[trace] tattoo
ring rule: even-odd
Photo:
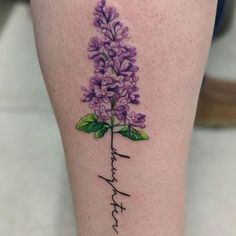
[[[111,161],[111,174],[112,178],[110,179],[104,177],[100,175],[99,176],[100,178],[104,180],[112,187],[113,193],[112,198],[112,202],[111,204],[113,207],[112,215],[113,219],[114,222],[112,226],[115,232],[118,233],[119,222],[118,221],[117,215],[122,214],[126,209],[123,205],[122,201],[121,203],[118,203],[116,199],[116,198],[118,195],[128,197],[130,197],[130,195],[124,192],[117,189],[116,184],[118,181],[116,177],[116,172],[117,170],[115,166],[115,162],[117,162],[118,158],[125,158],[129,159],[130,157],[126,155],[119,154],[114,147],[113,149],[112,147],[112,151],[111,156],[112,154]]]
[[[130,156],[118,153],[114,146],[114,135],[119,134],[133,141],[149,140],[148,134],[144,131],[145,125],[145,115],[130,110],[130,105],[138,105],[140,96],[138,92],[137,82],[139,78],[137,75],[139,68],[135,65],[137,52],[135,47],[125,44],[125,40],[129,38],[129,28],[124,26],[118,19],[119,15],[115,8],[106,6],[106,0],[100,0],[94,11],[94,25],[102,35],[101,38],[95,37],[91,37],[88,47],[88,57],[94,64],[95,69],[88,87],[82,87],[83,93],[81,101],[89,104],[89,107],[93,112],[82,117],[76,125],[76,129],[88,133],[93,133],[96,139],[101,139],[109,130],[111,134],[111,178],[106,178],[100,175],[98,176],[111,186],[113,192],[111,205],[113,208],[112,213],[113,223],[112,227],[117,234],[118,232],[119,223],[118,220],[118,215],[123,213],[126,209],[122,202],[118,204],[117,197],[130,197],[129,194],[119,190],[117,175],[117,163],[119,159],[130,159]]]

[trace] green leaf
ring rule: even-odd
[[[99,130],[95,133],[95,138],[102,138],[109,129],[109,128],[106,124],[104,127]]]
[[[132,140],[135,141],[148,140],[149,138],[149,137],[146,132],[143,131],[145,130],[130,127],[126,126],[124,127],[119,131],[117,132],[126,137],[127,137]]]
[[[88,114],[86,115],[80,119],[76,126],[76,129],[87,133],[96,132],[102,129],[108,123],[100,122],[98,121],[96,115],[94,114]]]

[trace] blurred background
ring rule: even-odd
[[[33,34],[29,5],[27,1],[0,0],[0,152],[0,235],[13,236],[76,236],[71,195],[64,160],[60,136],[44,84],[38,63]],[[236,17],[234,13],[236,9],[234,1],[225,1],[221,0],[219,4],[214,36],[208,64],[199,102],[189,161],[187,195],[186,224],[186,236],[236,236],[236,230],[236,90]]]

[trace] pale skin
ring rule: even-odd
[[[115,145],[117,150],[130,156],[129,160],[119,160],[117,165],[119,181],[122,190],[127,190],[131,196],[123,201],[127,209],[123,214],[118,216],[119,222],[119,234],[123,236],[183,236],[184,228],[184,203],[186,176],[186,163],[198,96],[206,62],[211,39],[216,5],[216,0],[181,0],[177,1],[167,0],[140,1],[136,0],[107,0],[108,4],[117,8],[122,22],[129,26],[131,37],[128,41],[138,49],[137,64],[140,69],[138,73],[141,102],[136,108],[146,114],[146,131],[151,139],[146,141],[134,142],[117,135],[115,137]],[[90,37],[98,34],[92,24],[93,20],[92,12],[98,1],[94,0],[69,0],[65,1],[53,0],[31,0],[36,41],[40,63],[50,97],[61,133],[74,201],[75,212],[77,221],[78,236],[106,236],[117,235],[112,229],[111,206],[111,188],[97,175],[110,176],[110,134],[99,140],[95,140],[93,136],[76,130],[75,125],[82,116],[90,112],[88,106],[80,101],[82,94],[81,85],[87,85],[94,68],[87,56],[87,45]]]

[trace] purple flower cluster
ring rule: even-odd
[[[115,8],[106,6],[106,0],[100,0],[94,12],[94,26],[98,28],[99,32],[103,34],[102,38],[95,37],[91,38],[88,49],[89,55],[89,59],[94,62],[95,69],[94,74],[90,79],[89,88],[83,87],[82,86],[83,94],[82,102],[89,102],[89,107],[93,109],[99,121],[105,122],[113,117],[117,118],[119,122],[123,122],[131,126],[143,128],[145,127],[145,115],[131,111],[130,110],[130,104],[139,104],[139,97],[137,84],[138,78],[136,74],[139,67],[135,66],[136,48],[123,43],[124,39],[128,39],[128,27],[126,27],[117,19],[119,15]]]

